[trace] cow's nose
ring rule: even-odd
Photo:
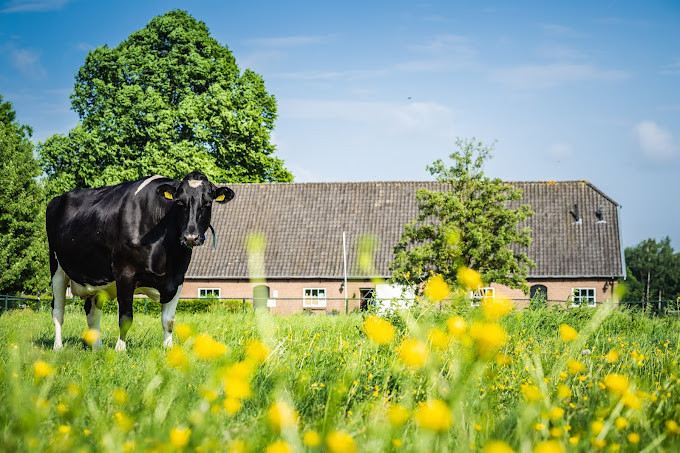
[[[187,246],[193,246],[191,247],[198,245],[199,236],[196,234],[185,234],[184,237],[184,241]]]

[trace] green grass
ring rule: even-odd
[[[63,332],[64,349],[52,351],[54,335],[50,313],[17,310],[0,315],[0,401],[0,451],[227,451],[230,446],[259,452],[282,438],[292,450],[327,451],[344,446],[333,442],[316,447],[305,446],[303,433],[314,430],[324,440],[335,429],[350,435],[358,451],[479,451],[493,440],[503,440],[516,451],[530,451],[546,440],[555,439],[565,450],[589,451],[597,447],[625,451],[678,451],[680,438],[672,422],[680,423],[679,320],[675,318],[651,318],[640,314],[615,311],[599,320],[596,309],[518,311],[501,320],[509,339],[499,351],[487,357],[480,356],[474,340],[452,338],[443,350],[428,343],[429,356],[423,368],[409,368],[400,361],[398,348],[403,338],[414,337],[427,343],[428,333],[433,326],[445,331],[447,320],[455,313],[426,308],[389,317],[398,330],[393,344],[374,345],[363,332],[361,315],[283,317],[215,311],[204,314],[178,314],[177,323],[189,325],[195,334],[183,343],[175,339],[189,361],[185,370],[168,366],[159,317],[136,314],[127,340],[127,352],[116,353],[117,316],[104,313],[102,320],[103,349],[92,353],[81,338],[87,323],[81,309],[67,311]],[[254,339],[263,340],[270,352],[265,363],[251,366],[247,378],[253,393],[235,414],[226,413],[223,403],[230,388],[223,383],[231,365],[246,360],[245,346]],[[419,406],[432,399],[444,401],[452,423],[440,432],[429,430],[419,418]],[[196,335],[204,331],[228,347],[227,353],[213,360],[201,360],[195,355]],[[284,401],[298,412],[297,422],[281,430],[270,422],[267,412],[274,401]],[[605,376],[614,373],[627,377],[636,404],[628,404],[603,384]],[[390,423],[385,411],[398,402],[411,414],[404,425]],[[561,324],[569,324],[581,333],[576,341],[566,344],[557,333]],[[483,317],[480,310],[458,310],[469,325]],[[40,379],[33,366],[40,360],[50,365],[54,372]],[[188,444],[170,436],[172,428],[190,428]],[[567,372],[568,359],[580,360],[586,370],[578,375]],[[569,398],[561,398],[556,390],[561,385],[569,389]],[[618,430],[614,423],[618,417],[626,418],[627,426]],[[538,396],[528,398],[527,386],[537,386]],[[603,430],[593,433],[592,423],[602,421]],[[606,361],[608,351],[618,351],[616,360]],[[555,407],[565,410],[558,418],[549,414]],[[630,443],[630,433],[640,436],[639,443]]]

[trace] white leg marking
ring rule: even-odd
[[[182,287],[182,285],[180,285],[174,297],[167,303],[162,305],[161,319],[164,333],[164,338],[163,345],[170,348],[173,344],[172,337],[172,332],[174,328],[175,313]]]
[[[88,328],[97,332],[97,339],[92,345],[92,350],[96,351],[102,348],[102,344],[100,328],[100,323],[102,310],[96,306],[97,296],[92,297],[92,305],[89,313],[87,317]]]
[[[65,301],[66,290],[69,279],[59,264],[58,267],[52,279],[53,299],[54,307],[52,311],[52,316],[55,328],[55,335],[54,350],[58,350],[62,348],[62,326],[64,321]]]
[[[116,351],[126,351],[126,342],[119,338],[117,341],[115,348]]]

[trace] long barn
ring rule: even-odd
[[[231,203],[214,206],[212,223],[216,231],[216,249],[209,238],[205,246],[196,249],[182,289],[181,298],[215,297],[254,300],[256,304],[268,304],[272,312],[292,313],[304,310],[345,312],[347,297],[349,311],[362,308],[362,298],[390,298],[400,292],[383,281],[389,278],[394,246],[400,238],[405,226],[419,215],[415,195],[418,188],[441,191],[448,190],[448,186],[437,182],[354,182],[336,183],[229,184],[236,194]],[[525,252],[537,264],[527,272],[532,294],[539,293],[549,300],[592,305],[610,298],[614,284],[625,274],[620,234],[619,205],[588,181],[551,182],[509,182],[523,191],[523,203],[531,206],[535,214],[523,223],[532,230],[532,243]],[[259,233],[264,242],[263,275],[250,275],[246,240],[250,233]],[[473,296],[503,294],[518,301],[529,298],[527,294],[491,283]],[[361,269],[358,262],[360,243],[372,238],[372,270]],[[346,262],[343,258],[343,232],[346,238]]]

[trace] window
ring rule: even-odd
[[[573,307],[586,305],[592,307],[596,306],[596,292],[595,288],[573,288],[572,293],[572,305]]]
[[[326,307],[326,292],[325,288],[305,288],[303,291],[303,307],[313,308],[320,307]]]
[[[219,288],[199,288],[198,291],[198,297],[201,298],[220,298],[221,296],[221,289]]]
[[[471,306],[480,306],[482,299],[487,298],[487,297],[492,299],[495,297],[495,293],[494,288],[488,287],[482,287],[475,291],[471,291],[470,294],[471,302]]]

